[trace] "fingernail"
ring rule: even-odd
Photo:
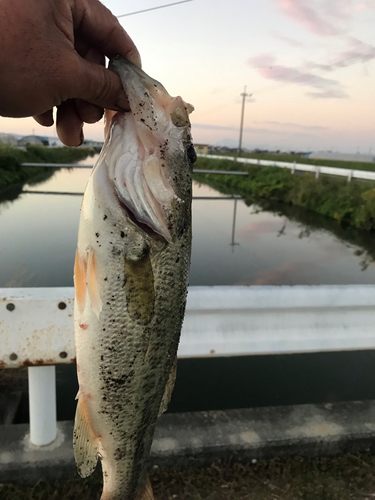
[[[120,95],[118,100],[116,104],[118,107],[120,111],[129,111],[130,109],[129,102],[125,93],[126,92],[122,92]]]

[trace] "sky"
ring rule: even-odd
[[[164,85],[171,95],[179,95],[196,107],[191,117],[194,142],[236,147],[238,143],[242,96],[246,85],[249,96],[246,100],[243,139],[243,147],[250,148],[314,151],[329,150],[351,153],[375,153],[375,0],[194,0],[175,6],[120,18],[120,22],[133,39],[141,54],[144,70]],[[0,132],[56,136],[55,128],[43,128],[30,118],[14,119],[0,117]],[[170,3],[174,0],[104,0],[115,16]],[[85,138],[101,140],[103,136],[103,122],[85,127]]]

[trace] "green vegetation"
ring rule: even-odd
[[[169,470],[152,470],[151,479],[156,500],[332,500],[361,500],[373,498],[375,493],[375,457],[368,455],[357,455],[347,454],[341,457],[312,459],[294,458],[263,460],[254,464],[226,463],[218,463],[206,468],[182,470],[177,468]],[[15,485],[0,485],[0,496],[2,500],[99,500],[101,493],[101,478],[97,472],[89,478],[84,480],[78,478],[50,483],[40,482],[30,487]]]
[[[355,182],[348,183],[346,179],[339,179],[322,176],[316,180],[312,174],[299,175],[291,174],[290,170],[272,166],[266,167],[236,163],[226,159],[216,160],[205,158],[198,158],[195,168],[200,169],[233,170],[243,170],[248,172],[249,176],[239,176],[207,174],[196,174],[195,179],[228,194],[238,194],[244,197],[247,204],[256,203],[265,208],[269,202],[281,202],[304,208],[334,219],[344,226],[352,226],[369,231],[375,230],[375,186],[369,182],[359,184]]]
[[[36,167],[24,167],[20,165],[25,162],[44,163],[69,163],[81,160],[90,155],[94,155],[95,151],[91,148],[70,148],[66,147],[58,148],[49,148],[41,146],[28,145],[25,150],[15,148],[7,146],[0,146],[0,188],[2,192],[1,197],[3,198],[5,191],[11,189],[19,191],[16,186],[20,187],[26,182],[30,184],[49,178],[56,169],[52,168]]]
[[[340,168],[352,170],[356,170],[375,171],[375,163],[333,160],[305,158],[297,154],[279,154],[257,153],[243,153],[242,157],[262,160],[286,162],[294,163],[292,162],[320,166],[326,166],[336,168]],[[224,156],[233,156],[230,152]]]

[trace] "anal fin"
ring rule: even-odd
[[[73,448],[78,471],[81,477],[87,477],[92,474],[96,467],[98,458],[98,439],[93,430],[91,424],[87,408],[82,397],[78,401],[75,419],[73,438]]]
[[[144,486],[141,490],[137,495],[135,499],[136,500],[154,500],[154,497],[152,488],[150,480],[148,475],[147,474],[146,480]]]
[[[177,370],[177,356],[176,356],[167,382],[161,403],[158,416],[160,417],[160,415],[166,411],[171,398],[175,383]]]

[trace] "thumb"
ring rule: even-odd
[[[93,63],[81,58],[80,60],[78,75],[74,79],[74,87],[69,98],[78,98],[92,103],[102,108],[110,109],[118,111],[121,110],[129,110],[129,104],[120,79],[118,75],[99,64]]]

